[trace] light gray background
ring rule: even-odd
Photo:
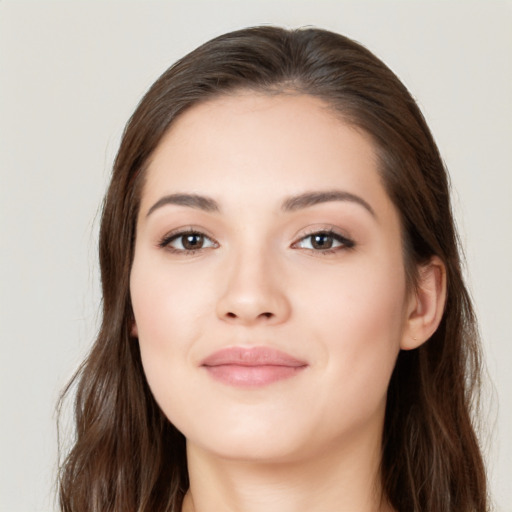
[[[0,287],[1,396],[0,511],[24,512],[57,510],[51,498],[57,454],[54,407],[59,393],[93,339],[98,323],[99,294],[96,256],[97,214],[122,128],[144,91],[173,61],[206,40],[229,30],[262,23],[290,26],[315,25],[341,32],[364,43],[397,73],[417,98],[437,139],[453,178],[455,210],[467,256],[471,288],[480,318],[488,364],[499,402],[488,414],[493,441],[487,444],[491,485],[499,511],[512,511],[512,370],[512,341],[509,329],[512,318],[512,2],[388,1],[375,2],[190,0],[164,2],[0,3]]]

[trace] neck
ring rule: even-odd
[[[351,512],[393,512],[382,493],[379,467],[381,454],[379,443],[354,445],[347,450],[331,449],[310,459],[279,462],[249,461],[226,459],[210,453],[191,443],[187,447],[190,487],[185,499],[182,512],[209,512],[213,510],[221,512]]]

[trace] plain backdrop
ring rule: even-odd
[[[418,101],[434,133],[452,177],[454,206],[467,258],[467,273],[480,321],[489,372],[495,388],[494,404],[485,416],[490,432],[485,443],[492,491],[499,511],[512,512],[512,340],[511,333],[512,305],[512,2],[472,1],[374,1],[190,0],[159,2],[0,2],[0,306],[1,378],[0,511],[5,512],[34,512],[58,510],[52,498],[57,460],[55,406],[59,393],[92,343],[98,324],[99,294],[96,250],[98,211],[124,124],[148,86],[176,59],[213,36],[250,25],[269,23],[291,27],[314,25],[341,32],[367,45],[397,73]],[[484,402],[490,405],[493,387],[488,387]]]

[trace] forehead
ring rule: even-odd
[[[246,91],[219,97],[194,106],[178,117],[161,141],[150,160],[143,200],[156,200],[158,194],[186,191],[207,194],[221,200],[235,194],[270,199],[275,196],[276,201],[284,196],[298,194],[308,190],[340,188],[354,193],[363,191],[370,196],[384,193],[379,173],[375,149],[368,135],[345,122],[322,99],[302,94],[278,94],[274,95]]]

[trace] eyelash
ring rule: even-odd
[[[303,248],[309,252],[315,254],[321,254],[323,255],[334,254],[340,251],[353,249],[356,245],[354,241],[344,236],[330,228],[326,229],[314,230],[304,235],[296,242],[292,243],[292,248],[298,248],[298,244],[315,236],[324,236],[332,239],[340,244],[339,246],[332,248],[325,249]]]
[[[189,256],[191,256],[206,249],[213,247],[218,247],[219,244],[211,237],[198,230],[194,229],[188,229],[175,232],[172,232],[164,236],[158,244],[159,248],[165,249],[171,252],[171,253]],[[193,249],[189,250],[185,249],[181,249],[173,248],[170,244],[174,241],[187,236],[196,236],[201,237],[212,242],[212,246],[208,247],[201,247],[197,249]],[[181,245],[183,246],[183,242]]]
[[[215,248],[219,246],[218,242],[211,237],[198,230],[192,229],[188,229],[176,232],[172,232],[164,236],[157,245],[161,248],[165,249],[175,254],[190,256],[211,248]],[[331,229],[316,230],[306,234],[290,246],[297,250],[300,243],[315,236],[324,236],[332,239],[341,245],[333,248],[324,249],[306,248],[301,248],[307,251],[316,254],[323,254],[321,255],[333,254],[343,250],[349,250],[355,247],[355,242]],[[210,241],[212,245],[205,247],[201,247],[197,249],[178,249],[171,246],[171,242],[190,235],[200,237]]]

